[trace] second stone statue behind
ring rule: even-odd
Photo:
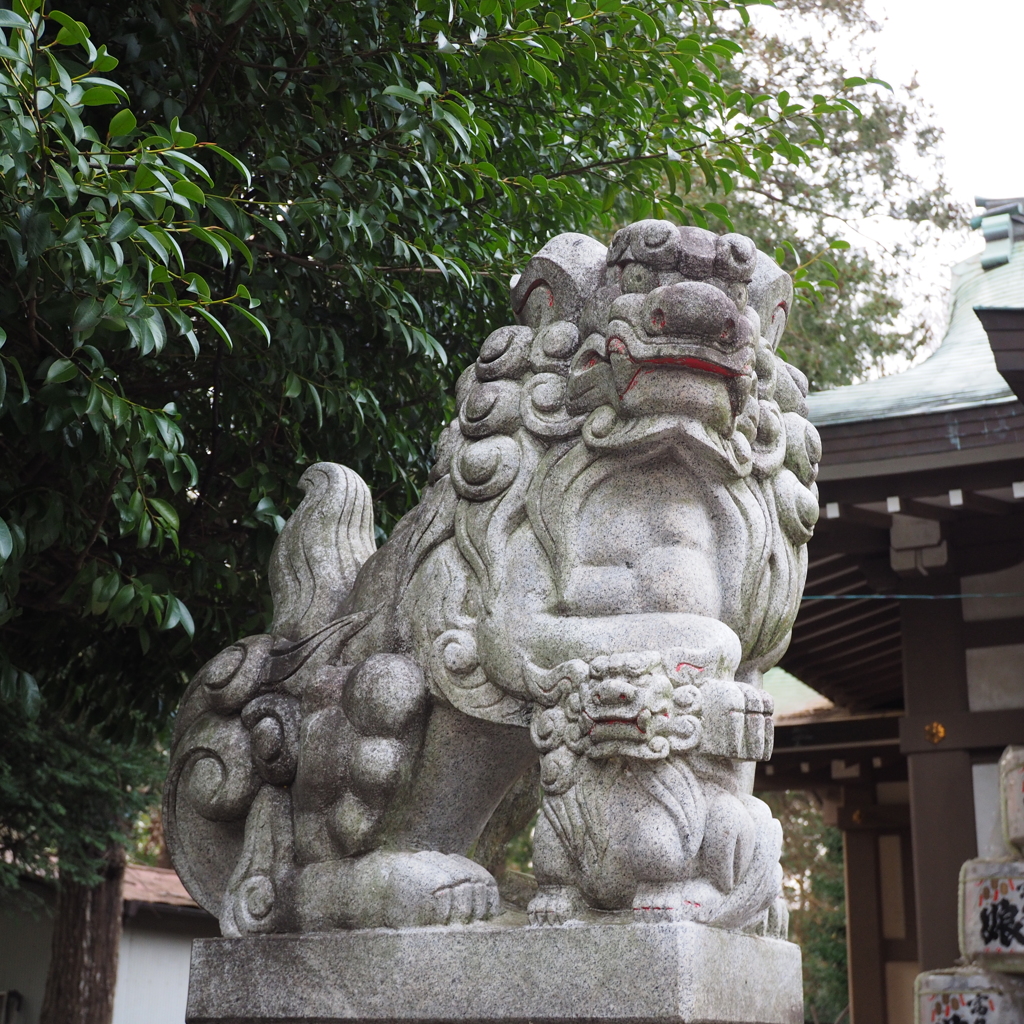
[[[472,923],[500,911],[495,879],[465,855],[510,787],[540,759],[542,807],[535,833],[534,864],[539,891],[528,907],[532,924],[549,927],[599,912],[624,912],[638,921],[690,920],[773,935],[784,935],[779,825],[751,791],[754,762],[771,756],[773,706],[760,681],[787,646],[806,574],[806,546],[819,510],[815,482],[821,442],[806,418],[806,380],[775,353],[793,300],[791,280],[747,239],[649,219],[619,230],[609,248],[582,234],[559,234],[533,258],[511,288],[516,324],[493,332],[457,385],[458,417],[442,433],[428,489],[380,550],[375,550],[370,495],[361,478],[341,465],[315,464],[301,477],[306,496],[280,535],[269,574],[276,615],[270,634],[243,639],[206,664],[191,684],[178,715],[164,814],[174,866],[196,901],[219,917],[224,935]]]

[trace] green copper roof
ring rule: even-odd
[[[905,372],[874,380],[809,395],[810,419],[818,426],[925,414],[1014,401],[1016,397],[998,372],[983,327],[973,311],[974,306],[1024,307],[1024,241],[1013,245],[1013,258],[1004,264],[984,271],[980,253],[953,267],[948,330],[939,348],[923,362]]]

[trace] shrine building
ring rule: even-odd
[[[836,706],[778,719],[773,760],[758,767],[758,789],[812,789],[844,836],[851,1024],[911,1024],[913,979],[919,971],[953,966],[959,956],[957,932],[957,875],[965,859],[1007,856],[999,826],[997,758],[1007,745],[1024,741],[1024,198],[978,201],[986,250],[954,267],[947,332],[934,354],[903,373],[810,395],[810,417],[820,432],[824,451],[819,474],[821,517],[810,545],[806,594],[782,666]]]

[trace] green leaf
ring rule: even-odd
[[[4,519],[0,517],[0,565],[3,565],[10,557],[13,551],[13,538],[10,530]]]
[[[112,220],[107,230],[106,237],[109,242],[118,242],[133,235],[139,229],[131,210],[122,210]]]
[[[149,504],[172,530],[178,531],[179,527],[179,517],[172,505],[162,499],[154,498],[149,498]]]
[[[174,182],[173,189],[175,193],[182,196],[190,201],[195,202],[201,205],[206,205],[206,195],[198,186],[188,180],[180,179]]]
[[[233,348],[233,343],[230,335],[221,322],[200,305],[196,305],[190,308],[210,324],[229,349]]]
[[[418,93],[403,86],[391,85],[382,90],[384,95],[400,97],[419,106],[423,106],[425,102],[424,97]]]
[[[118,94],[111,88],[107,86],[93,86],[86,90],[83,95],[80,102],[86,106],[94,106],[118,104],[122,101]]]
[[[28,21],[12,11],[8,10],[0,10],[0,27],[5,28],[12,28],[26,30],[30,30],[32,26]]]
[[[52,363],[47,372],[44,384],[46,385],[64,383],[71,380],[77,376],[79,372],[77,365],[70,360],[65,358],[58,358]]]
[[[231,305],[233,309],[242,315],[248,320],[257,328],[268,345],[271,343],[271,336],[270,331],[267,325],[248,310],[241,306],[235,305]]]
[[[198,226],[194,225],[189,228],[189,233],[203,241],[214,249],[220,257],[222,267],[226,267],[230,259],[230,251],[229,246],[212,232]]]
[[[320,396],[315,386],[311,383],[307,384],[308,391],[313,401],[318,429],[323,427],[323,409]]]
[[[109,605],[108,612],[111,616],[119,616],[128,610],[134,599],[136,594],[134,586],[131,583],[123,585]]]
[[[829,248],[837,250],[847,250],[851,247],[850,243],[844,240],[831,240],[829,243]]]
[[[208,143],[203,143],[203,148],[215,153],[224,159],[243,175],[246,181],[246,185],[249,186],[252,180],[251,174],[247,167],[236,157],[218,146]]]
[[[195,629],[194,621],[190,612],[186,605],[179,598],[171,598],[175,603],[177,613],[180,624],[190,639],[194,637]]]
[[[77,199],[79,191],[78,187],[68,172],[61,164],[55,162],[50,165],[55,173],[69,203],[74,203]]]
[[[108,135],[114,137],[129,135],[137,126],[137,120],[131,109],[125,108],[114,115],[110,122],[108,129]]]

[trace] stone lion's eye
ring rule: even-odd
[[[664,312],[665,311],[659,308],[654,311],[651,316],[651,322],[654,327],[658,329],[664,329],[666,325],[666,317]]]

